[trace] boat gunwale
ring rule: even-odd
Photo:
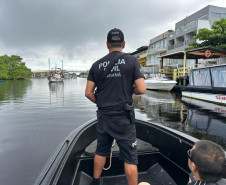
[[[66,163],[79,138],[84,132],[88,128],[96,124],[97,123],[97,119],[95,118],[83,124],[79,127],[73,131],[69,135],[65,140],[65,141],[61,143],[52,157],[51,157],[42,170],[34,184],[36,185],[41,184],[52,184],[50,185],[57,184],[57,183],[60,177]],[[158,130],[167,134],[177,139],[182,143],[181,139],[183,139],[184,140],[182,141],[190,146],[195,142],[199,140],[198,139],[183,133],[167,127],[154,123],[150,122],[146,122],[141,120],[136,119],[136,124],[144,125]],[[59,154],[63,147],[65,143],[66,141],[67,143],[67,147],[61,155],[60,159],[57,160]],[[57,167],[52,171],[51,170],[52,165]],[[47,182],[46,178],[48,178]],[[87,147],[86,145],[85,148]]]

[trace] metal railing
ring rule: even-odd
[[[184,69],[183,67],[181,68],[174,69],[172,68],[160,69],[159,73],[160,72],[163,73],[167,76],[166,77],[172,78],[174,80],[184,77],[185,77],[184,74]],[[189,67],[185,67],[185,75],[189,75],[191,70],[191,68]]]
[[[179,42],[175,44],[175,48],[181,47],[184,46],[184,42]]]
[[[168,50],[170,50],[174,49],[174,45],[170,45],[169,47],[168,45]]]

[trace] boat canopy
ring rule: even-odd
[[[206,59],[215,58],[226,57],[226,51],[225,49],[221,49],[211,46],[205,46],[207,47],[203,47],[189,50],[185,51],[182,51],[170,54],[165,55],[158,57],[161,58],[180,59],[184,59],[185,54],[186,55],[186,59]]]
[[[222,88],[226,88],[226,65],[220,65],[216,66],[212,66],[203,68],[192,69],[191,72],[191,73],[189,76],[189,84],[190,86],[209,87],[214,87],[218,88],[218,87]]]

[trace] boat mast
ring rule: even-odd
[[[48,59],[49,67],[49,74],[50,72],[50,58]]]
[[[63,58],[62,60],[62,76],[63,74]]]

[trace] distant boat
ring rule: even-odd
[[[160,73],[152,73],[147,75],[147,79],[145,79],[145,84],[147,89],[154,90],[167,91],[171,91],[174,86],[175,86],[177,82],[173,80],[168,79],[165,75],[166,74]]]
[[[69,73],[64,73],[64,79],[71,79],[72,77],[73,76]]]
[[[55,69],[54,71],[50,71],[48,77],[49,83],[53,83],[62,82],[64,81],[63,68],[63,59],[62,62],[62,71],[61,68],[57,68],[55,65]],[[50,58],[49,60],[49,69],[50,67]]]
[[[4,83],[4,80],[0,80],[0,83]]]
[[[63,82],[64,78],[62,74],[63,73],[50,72],[48,76],[49,83]]]

